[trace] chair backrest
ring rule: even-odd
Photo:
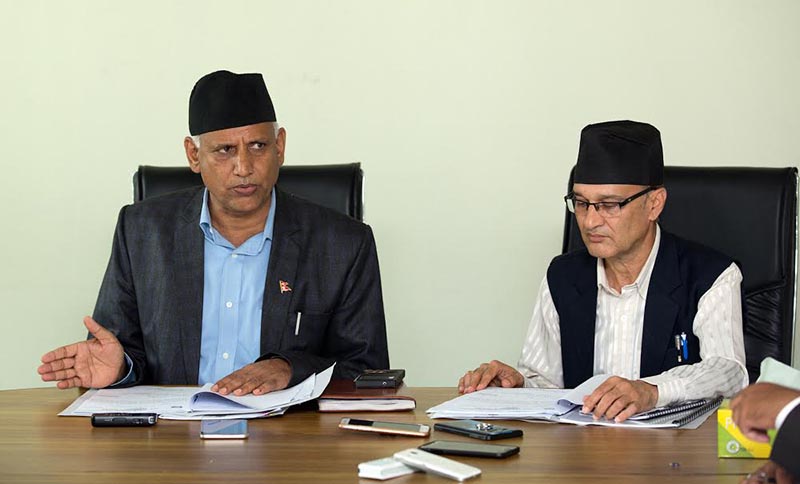
[[[281,167],[277,185],[283,190],[318,204],[338,211],[358,220],[363,220],[364,211],[363,192],[363,173],[359,162],[349,164],[321,165],[298,165]],[[134,203],[155,196],[203,184],[200,175],[191,171],[188,166],[168,167],[141,165],[133,175]]]
[[[662,228],[676,235],[716,249],[737,261],[743,271],[744,334],[748,373],[753,381],[758,377],[761,359],[769,356],[790,365],[794,346],[796,266],[797,260],[797,204],[798,168],[694,167],[666,166],[664,175],[667,202],[659,222]],[[566,211],[562,253],[584,247],[573,215]],[[572,172],[567,189],[572,186]]]

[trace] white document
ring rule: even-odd
[[[556,414],[557,410],[556,404],[557,400],[567,394],[568,390],[529,388],[507,388],[491,387],[486,389],[461,396],[428,409],[429,418],[475,419],[545,419]]]
[[[310,377],[293,387],[256,396],[251,394],[240,396],[229,394],[224,396],[210,390],[212,384],[205,384],[201,390],[193,394],[188,402],[189,410],[196,414],[218,414],[222,413],[231,414],[237,414],[250,413],[258,411],[265,411],[286,405],[289,402],[305,400],[313,393],[314,379]]]
[[[174,387],[137,386],[123,389],[90,389],[78,398],[69,406],[58,415],[63,416],[89,416],[93,413],[116,412],[153,412],[161,414],[173,411],[187,410],[187,406],[192,394],[197,391],[199,387]]]
[[[594,425],[635,428],[673,428],[694,429],[699,427],[718,406],[709,403],[710,408],[695,416],[692,412],[697,413],[697,409],[656,419],[635,421],[630,419],[620,423],[603,419],[595,420],[591,414],[585,415],[580,412],[584,397],[589,395],[610,376],[608,375],[596,375],[572,390],[532,388],[508,388],[492,387],[455,398],[426,410],[430,418],[470,419],[543,420],[580,425]],[[687,422],[676,425],[676,420],[691,414],[693,418]]]
[[[592,393],[594,389],[607,379],[609,375],[596,375],[573,390],[533,388],[508,388],[492,387],[455,398],[427,410],[430,418],[478,419],[532,419],[551,420],[570,411],[577,406],[582,406],[583,397]]]
[[[90,390],[74,401],[60,416],[89,416],[93,413],[116,412],[155,412],[162,418],[168,419],[191,420],[207,418],[254,418],[281,414],[290,406],[305,402],[319,397],[330,382],[334,366],[318,374],[312,375],[296,386],[258,396],[251,395],[237,396],[229,395],[223,396],[210,391],[211,383],[201,388],[195,387],[138,386],[129,388]]]

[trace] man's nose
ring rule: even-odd
[[[601,216],[597,207],[591,204],[587,209],[587,211],[584,217],[584,223],[587,228],[592,228],[600,226],[605,223],[605,219]]]
[[[234,168],[234,175],[241,177],[247,177],[253,173],[253,161],[252,156],[247,149],[247,147],[243,147],[243,149],[238,150],[237,157],[235,161]]]

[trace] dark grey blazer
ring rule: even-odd
[[[796,406],[789,414],[778,432],[773,443],[770,459],[783,467],[791,473],[795,479],[800,479],[800,459],[797,458],[800,454],[800,406]]]
[[[262,309],[260,359],[277,356],[287,359],[293,368],[290,386],[337,361],[333,378],[352,378],[365,368],[389,368],[379,269],[374,239],[369,226],[276,189],[276,215]],[[204,237],[199,225],[203,191],[202,186],[154,198],[121,208],[117,223],[110,260],[100,290],[94,314],[96,320],[116,334],[133,362],[136,379],[134,384],[197,384],[200,356],[204,275]],[[300,332],[295,336],[296,314],[302,312]],[[286,281],[292,290],[281,293],[279,281]]]

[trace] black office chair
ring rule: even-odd
[[[282,166],[277,184],[281,189],[300,197],[343,213],[362,222],[364,213],[363,198],[363,172],[360,167],[360,162],[351,164]],[[202,185],[201,177],[190,170],[189,166],[181,167],[165,167],[141,165],[133,176],[134,202],[186,188]]]
[[[760,362],[768,355],[791,366],[795,320],[795,299],[797,247],[797,204],[798,168],[690,167],[666,166],[664,176],[668,197],[660,222],[663,229],[679,236],[719,250],[739,262],[743,273],[744,305],[744,332],[747,369],[752,383],[759,376]],[[566,211],[562,253],[584,247],[573,214]],[[573,186],[571,173],[568,187]]]

